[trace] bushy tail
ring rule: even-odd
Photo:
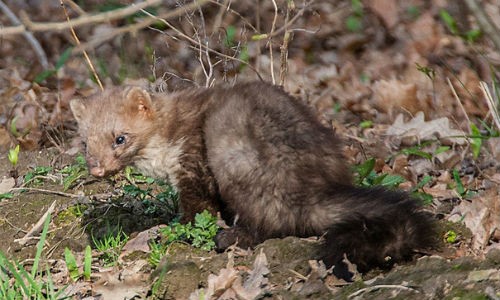
[[[331,225],[326,235],[326,241],[324,247],[323,259],[327,266],[335,265],[334,271],[337,276],[346,278],[346,266],[342,261],[345,253],[349,261],[357,265],[358,271],[363,272],[375,267],[389,267],[396,262],[409,259],[415,250],[428,248],[432,247],[436,240],[433,219],[430,214],[421,210],[418,201],[403,192],[394,191],[378,188],[352,188],[342,193],[346,200],[344,213],[337,222]]]

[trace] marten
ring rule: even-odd
[[[177,188],[183,221],[193,220],[195,214],[207,209],[212,212],[225,211],[227,221],[235,223],[231,228],[221,230],[216,237],[217,249],[224,249],[235,243],[241,247],[251,247],[268,239],[289,236],[306,237],[324,235],[322,258],[327,266],[341,266],[345,255],[361,272],[411,258],[415,251],[431,247],[434,240],[434,224],[432,216],[421,209],[419,203],[405,192],[390,190],[381,187],[365,188],[353,185],[351,172],[341,151],[341,142],[332,129],[323,125],[308,106],[285,92],[282,88],[261,81],[208,88],[195,88],[169,93],[154,92],[138,86],[114,87],[87,98],[71,100],[70,106],[78,124],[90,173],[97,177],[103,177],[117,172],[130,164],[146,175],[167,180]]]

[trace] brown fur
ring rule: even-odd
[[[400,259],[408,256],[415,247],[427,247],[431,242],[432,228],[430,219],[418,209],[416,202],[405,194],[378,189],[366,190],[352,186],[350,173],[340,149],[341,143],[330,128],[324,127],[307,107],[278,88],[265,83],[246,83],[228,87],[217,87],[209,89],[196,89],[169,94],[150,93],[138,87],[113,88],[91,98],[71,101],[71,106],[86,145],[86,157],[91,174],[102,177],[118,171],[127,165],[134,165],[147,175],[170,180],[179,190],[184,221],[192,219],[195,213],[208,209],[213,212],[223,209],[236,219],[234,228],[220,232],[217,239],[218,247],[224,248],[237,241],[240,246],[250,246],[272,237],[320,235],[328,231],[324,257],[329,264],[338,264],[345,252],[361,266],[384,264],[387,255]],[[117,143],[119,135],[124,137],[124,143]]]

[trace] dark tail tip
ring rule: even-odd
[[[365,272],[375,267],[384,268],[390,268],[394,263],[411,259],[416,250],[421,250],[431,248],[436,244],[435,221],[431,214],[420,210],[415,200],[410,198],[405,193],[395,193],[388,191],[383,191],[384,196],[397,197],[402,196],[406,198],[389,204],[381,202],[374,211],[366,212],[367,211],[354,212],[344,217],[341,221],[331,225],[326,235],[326,240],[323,250],[323,259],[327,266],[335,266],[334,271],[336,275],[345,279],[345,266],[342,261],[345,253],[350,262],[356,264],[358,271]],[[376,201],[382,199],[370,199]]]

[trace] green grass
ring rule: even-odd
[[[86,280],[90,280],[91,275],[91,271],[92,255],[91,248],[88,244],[85,249],[84,256],[83,269],[81,273],[75,257],[70,249],[66,247],[64,253],[65,261],[70,277],[73,281],[77,281],[78,279],[83,278]]]
[[[51,274],[49,268],[44,272],[39,272],[41,254],[45,243],[50,222],[50,215],[48,215],[43,228],[40,239],[37,245],[37,249],[31,270],[29,272],[22,264],[8,259],[4,254],[0,252],[0,299],[10,300],[27,299],[53,300],[60,299],[65,299],[70,298],[63,295],[65,288],[57,290],[51,278]]]
[[[107,234],[103,237],[97,240],[92,233],[91,236],[93,242],[97,250],[102,253],[100,257],[102,261],[104,266],[113,266],[117,265],[119,256],[124,245],[125,245],[129,238],[122,230],[121,227],[116,230],[108,230]]]

